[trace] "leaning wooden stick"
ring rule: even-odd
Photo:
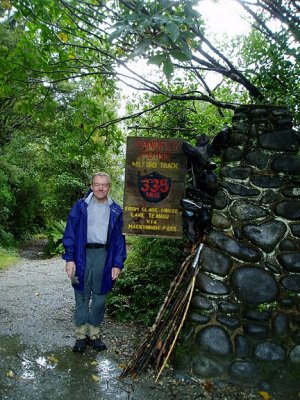
[[[192,296],[199,263],[200,254],[203,247],[203,243],[196,245],[191,254],[182,264],[180,270],[175,279],[172,283],[162,306],[150,331],[150,333],[144,341],[121,374],[120,379],[129,374],[134,378],[142,371],[152,362],[152,366],[155,359],[155,372],[160,368],[157,378],[159,377],[169,358],[186,317]]]
[[[178,336],[185,321],[186,317],[192,297],[195,284],[196,276],[198,272],[198,263],[203,244],[201,243],[198,248],[197,254],[194,261],[193,265],[194,271],[193,277],[188,289],[187,292],[189,295],[187,303],[185,307],[184,315],[183,316],[180,323],[179,327],[176,332],[175,335],[174,339],[167,354],[159,371],[156,377],[155,383],[158,379],[166,365],[169,358],[173,350],[175,344],[177,340]]]
[[[149,334],[133,357],[132,357],[127,366],[120,375],[121,378],[129,374],[135,376],[146,367],[152,357],[153,353],[157,348],[157,344],[162,336],[164,331],[167,329],[169,321],[165,314],[169,309],[170,302],[174,299],[175,295],[188,272],[188,269],[192,261],[192,258],[195,252],[193,250],[193,254],[189,255],[182,264],[179,272],[172,283],[157,316],[155,322],[151,328]]]
[[[159,368],[161,364],[161,360],[163,359],[164,355],[167,351],[169,344],[173,339],[174,335],[181,320],[184,314],[186,301],[188,297],[189,293],[189,286],[193,276],[193,271],[191,268],[190,270],[184,280],[183,280],[181,288],[175,299],[175,300],[167,311],[165,317],[166,321],[166,325],[162,331],[163,335],[167,334],[167,336],[160,339],[162,343],[160,353],[157,358],[155,362],[155,371]]]
[[[174,333],[174,331],[176,336],[176,334],[178,325],[180,326],[181,321],[185,313],[185,309],[184,305],[186,301],[186,300],[189,296],[190,290],[190,283],[189,285],[183,296],[181,300],[180,306],[177,311],[177,315],[172,316],[172,321],[170,321],[170,323],[168,327],[168,332],[167,336],[163,341],[163,343],[161,347],[160,353],[157,358],[155,365],[155,371],[157,371],[160,367],[160,365],[166,365],[167,360],[166,358],[166,362],[164,358],[165,353],[167,353],[169,345],[169,342],[173,343]]]
[[[178,274],[175,278],[170,287],[163,303],[157,315],[155,322],[151,328],[151,331],[153,331],[160,320],[161,317],[171,300],[174,294],[178,288],[185,274],[194,254],[194,252],[187,257],[183,263],[182,262],[181,268]]]
[[[169,330],[172,323],[171,317],[174,318],[178,312],[178,302],[180,303],[182,297],[182,293],[179,293],[179,296],[176,298],[174,303],[169,307],[169,301],[168,306],[164,308],[160,314],[159,318],[151,329],[150,333],[140,347],[138,351],[130,361],[126,369],[122,372],[121,377],[122,377],[128,374],[132,374],[135,376],[146,367],[146,366],[163,341],[163,337],[165,332]],[[163,346],[161,345],[160,353],[157,357],[157,363],[160,358],[160,355],[164,350]],[[171,296],[174,297],[174,294]]]

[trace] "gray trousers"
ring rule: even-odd
[[[86,249],[86,268],[84,278],[84,292],[82,293],[75,289],[74,291],[75,295],[75,305],[74,322],[76,327],[87,324],[99,327],[104,318],[106,295],[100,295],[100,291],[107,251],[105,247],[98,249]]]

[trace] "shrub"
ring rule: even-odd
[[[60,220],[60,221],[55,222],[51,228],[48,232],[48,242],[47,253],[51,255],[62,254],[64,250],[63,246],[62,241],[63,236],[66,225],[65,221]]]
[[[135,321],[142,322],[148,326],[153,323],[160,307],[169,289],[171,283],[179,270],[182,260],[182,243],[177,240],[150,238],[136,238],[130,238],[128,245],[128,258],[126,262],[124,271],[118,280],[114,289],[109,295],[107,303],[107,308],[109,313],[121,321]]]

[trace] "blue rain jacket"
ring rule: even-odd
[[[87,232],[87,207],[92,196],[92,192],[86,199],[81,199],[75,203],[69,214],[63,238],[63,244],[66,252],[61,257],[66,261],[74,261],[76,266],[76,275],[80,283],[72,286],[77,290],[83,293],[84,287],[84,276],[86,264],[86,254]],[[107,243],[107,255],[102,282],[99,282],[99,287],[101,294],[105,294],[111,290],[115,282],[112,280],[111,273],[113,266],[122,269],[127,255],[126,250],[125,238],[122,233],[123,219],[123,213],[121,207],[109,197],[110,214]]]

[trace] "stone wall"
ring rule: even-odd
[[[258,385],[267,390],[270,385],[299,385],[300,381],[300,178],[299,135],[292,129],[292,120],[287,110],[281,107],[247,106],[237,109],[234,115],[229,145],[222,155],[221,177],[213,203],[212,228],[206,236],[206,245],[202,253],[201,270],[197,277],[196,287],[182,338],[176,352],[175,366],[199,377],[219,377],[243,383]]]

